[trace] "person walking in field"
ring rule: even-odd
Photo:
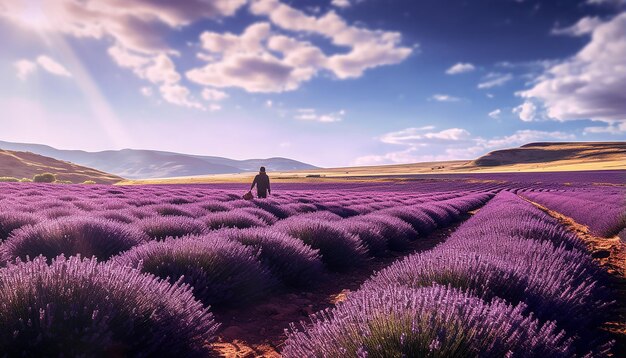
[[[260,167],[259,174],[255,176],[250,190],[251,192],[255,185],[257,186],[257,198],[266,198],[268,193],[271,194],[270,183],[269,177],[266,173],[265,167]]]

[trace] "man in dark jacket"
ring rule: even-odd
[[[251,191],[256,184],[257,188],[257,194],[258,198],[266,198],[268,193],[271,194],[270,183],[269,177],[266,173],[265,167],[261,167],[258,175],[256,175],[250,189]]]

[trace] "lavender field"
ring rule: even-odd
[[[626,212],[623,171],[606,175],[497,175],[490,177],[437,177],[397,181],[311,184],[275,184],[270,199],[242,200],[242,185],[159,185],[127,186],[0,183],[0,347],[2,356],[155,356],[414,357],[610,357],[623,353],[624,286],[619,264],[607,269],[606,262],[624,249]],[[584,238],[611,243],[611,249],[598,255]],[[342,297],[329,304],[330,293]]]

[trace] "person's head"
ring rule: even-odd
[[[260,168],[260,173],[265,173],[266,172],[266,168],[263,166],[261,167]]]

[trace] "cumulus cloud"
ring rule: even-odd
[[[31,74],[35,73],[37,69],[37,64],[34,62],[26,59],[22,59],[14,62],[14,66],[16,70],[16,75],[19,79],[23,81],[27,79]]]
[[[583,132],[583,134],[607,134],[618,135],[626,133],[626,122],[612,122],[614,123],[609,123],[605,126],[600,126],[586,127]]]
[[[463,63],[459,62],[452,66],[446,70],[446,74],[451,75],[459,74],[464,73],[471,72],[475,70],[475,66],[473,64],[469,63]]]
[[[191,99],[191,94],[189,90],[185,87],[176,83],[165,83],[158,88],[162,96],[167,102],[181,106],[190,108],[194,108],[203,110],[206,108],[198,102]]]
[[[318,113],[316,109],[305,108],[303,109],[298,109],[294,118],[298,120],[305,121],[311,121],[325,123],[332,123],[342,121],[346,113],[343,109],[339,111],[325,114]]]
[[[170,56],[164,53],[160,53],[155,55],[149,54],[142,54],[125,48],[117,44],[108,49],[108,52],[111,57],[120,67],[127,68],[133,71],[138,77],[158,86],[159,92],[164,100],[168,103],[184,107],[205,110],[205,106],[193,99],[191,92],[188,88],[180,84],[182,77],[178,72],[174,63]],[[146,95],[142,90],[142,94]]]
[[[153,91],[152,87],[145,86],[141,88],[140,91],[141,94],[146,97],[150,97],[153,95]]]
[[[460,98],[445,94],[435,94],[428,99],[440,102],[457,102],[461,100]]]
[[[501,86],[513,79],[513,75],[509,73],[491,73],[484,77],[483,81],[477,85],[478,89],[487,89]]]
[[[239,35],[228,33],[204,32],[200,37],[203,50],[207,52],[198,56],[209,62],[203,67],[192,69],[186,73],[187,77],[194,82],[215,87],[238,87],[250,92],[279,92],[295,90],[323,70],[333,73],[337,78],[344,79],[361,77],[366,70],[380,66],[401,63],[414,49],[400,46],[401,38],[400,33],[367,29],[347,24],[343,18],[331,11],[320,17],[312,16],[276,0],[253,0],[249,9],[254,15],[267,17],[270,21],[252,24]],[[348,52],[327,55],[319,47],[291,36],[276,33],[272,29],[272,25],[284,31],[293,32],[302,35],[318,35],[326,38],[336,46],[349,48]]]
[[[499,119],[502,112],[501,109],[496,109],[488,113],[488,116],[494,119]]]
[[[16,74],[19,79],[25,80],[39,68],[51,74],[62,77],[72,77],[72,75],[67,68],[55,60],[45,55],[40,55],[33,61],[25,59],[19,60],[14,63],[17,72]]]
[[[209,88],[205,88],[202,92],[202,98],[203,98],[208,101],[221,101],[226,99],[230,96],[225,92],[214,89]]]
[[[467,130],[460,128],[451,128],[439,131],[433,131],[433,125],[417,128],[408,128],[400,131],[388,133],[380,137],[380,142],[404,147],[399,150],[380,155],[370,155],[357,158],[352,164],[357,165],[373,165],[452,160],[465,159],[471,159],[490,151],[504,148],[517,146],[531,142],[543,140],[571,140],[576,139],[574,135],[558,131],[551,132],[534,130],[519,130],[508,136],[502,136],[486,139],[479,136],[474,136]]]
[[[27,28],[35,28],[40,31],[58,32],[74,36],[99,39],[110,37],[127,48],[143,52],[152,53],[169,49],[163,41],[164,30],[184,26],[203,18],[219,18],[233,15],[247,0],[216,0],[208,1],[200,0],[170,1],[138,0],[131,1],[119,0],[56,0],[52,1],[36,0],[32,1],[12,0],[0,0],[0,17],[5,17],[17,24]]]
[[[295,90],[322,71],[330,72],[338,79],[358,78],[371,68],[400,63],[413,52],[413,47],[401,46],[402,35],[397,32],[373,30],[350,24],[332,10],[325,14],[312,16],[277,0],[194,0],[176,1],[148,0],[66,0],[42,1],[0,0],[0,18],[5,18],[18,25],[42,33],[58,33],[83,38],[89,38],[109,41],[108,54],[117,65],[130,70],[139,77],[157,86],[167,102],[199,109],[188,88],[184,87],[172,59],[182,54],[166,42],[171,32],[203,19],[219,20],[233,15],[246,4],[252,15],[268,19],[251,25],[241,34],[205,32],[200,36],[201,52],[196,57],[207,62],[205,66],[188,69],[185,76],[191,81],[204,86],[216,88],[237,87],[250,92],[279,92]],[[307,36],[325,39],[344,51],[328,54],[319,47],[305,40]],[[46,61],[45,65],[60,74],[61,70]],[[28,70],[22,63],[22,77],[26,78]],[[187,100],[180,100],[183,93],[188,93]],[[346,0],[337,2],[337,6],[345,5]]]
[[[351,0],[332,0],[330,5],[341,8],[346,8],[351,6],[352,5],[350,1]]]
[[[555,27],[551,32],[552,34],[557,35],[580,36],[592,33],[599,25],[604,22],[597,16],[595,17],[585,17],[581,18],[578,22],[568,27],[563,28]]]
[[[37,57],[36,61],[39,65],[42,68],[48,72],[55,75],[65,77],[72,77],[72,74],[62,65],[56,61],[49,57],[44,55],[42,55]]]
[[[626,67],[623,62],[626,57],[626,13],[623,13],[595,27],[591,33],[591,41],[575,55],[549,68],[535,80],[532,87],[518,94],[527,100],[533,100],[542,103],[546,110],[546,117],[560,121],[588,119],[597,121],[614,122],[626,122]]]
[[[626,6],[626,0],[587,0],[585,4],[592,5],[596,5],[615,6]]]
[[[524,103],[512,109],[513,113],[518,115],[521,120],[528,122],[533,121],[537,119],[537,107],[533,102],[529,101],[525,101]]]
[[[410,145],[421,145],[423,140],[425,142],[436,141],[459,141],[468,138],[470,134],[467,130],[459,128],[452,128],[436,132],[433,132],[434,126],[417,127],[407,128],[399,131],[387,133],[380,137],[380,141],[387,144]]]

